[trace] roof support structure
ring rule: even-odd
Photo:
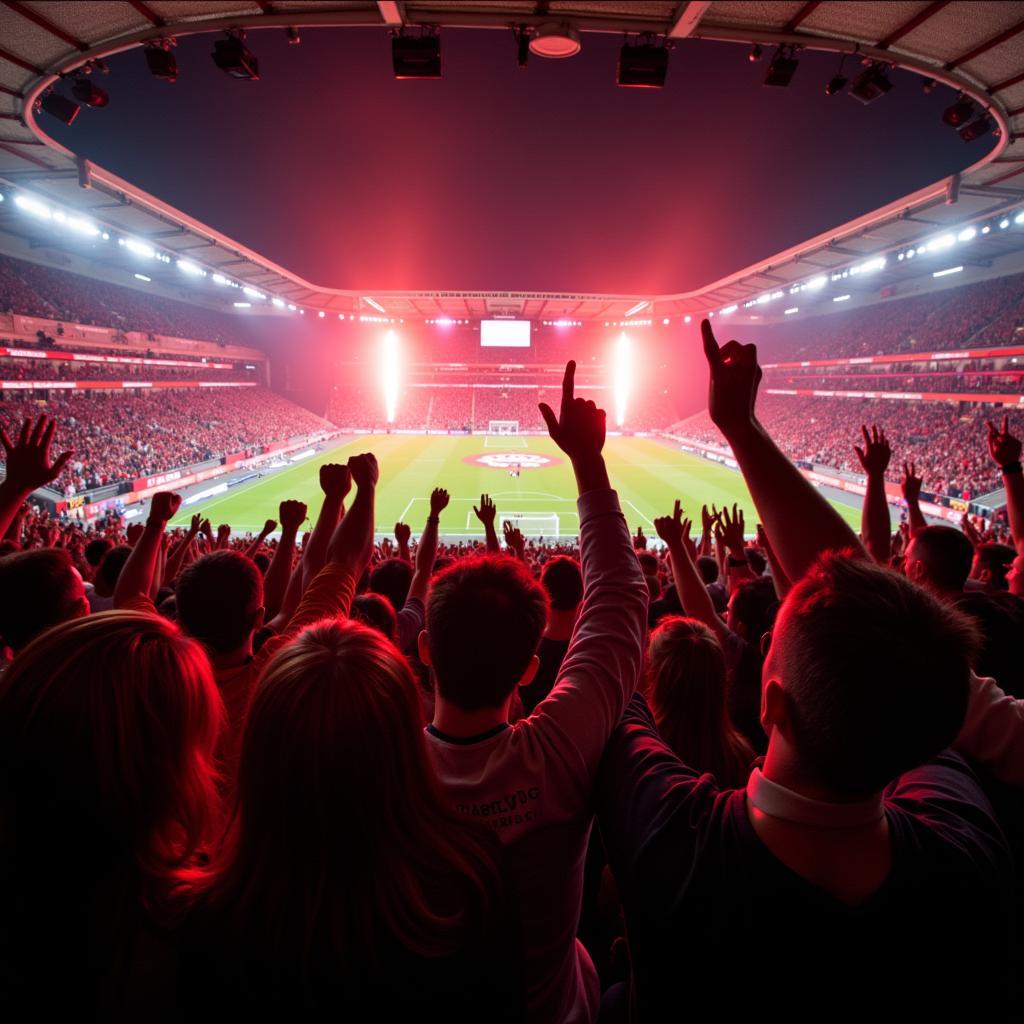
[[[691,36],[696,29],[707,10],[711,6],[711,2],[697,2],[684,0],[679,5],[676,11],[672,26],[667,34],[669,38],[679,39]]]
[[[82,52],[86,51],[89,47],[83,42],[52,23],[36,11],[25,4],[11,0],[2,0],[3,5],[25,18],[52,35]]]
[[[931,4],[905,23],[894,30],[877,44],[879,49],[886,49],[912,31],[930,19],[948,5],[949,0],[940,0]]]
[[[389,27],[401,27],[405,22],[403,5],[397,0],[377,0],[377,6],[382,20],[385,25]]]
[[[1002,32],[945,65],[946,70],[952,70],[970,61],[1021,33],[1024,29],[1024,21],[1020,21]]]
[[[804,5],[785,26],[783,32],[791,32],[795,31],[797,27],[819,7],[821,0],[812,0]]]

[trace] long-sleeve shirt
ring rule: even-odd
[[[954,749],[973,760],[1001,782],[1018,787],[1024,787],[1024,702],[1005,693],[994,679],[971,674],[969,707],[962,728],[954,743]]]
[[[676,1007],[678,1017],[695,987],[728,1000],[732,1012],[777,999],[789,1012],[818,1000],[876,998],[884,979],[887,995],[929,997],[923,986],[935,985],[936,995],[958,986],[977,988],[977,979],[985,976],[988,996],[1002,980],[1010,947],[1008,913],[1014,878],[1009,852],[988,800],[967,764],[951,752],[902,775],[885,791],[883,805],[891,842],[891,869],[881,888],[857,906],[847,905],[792,871],[764,845],[749,819],[746,790],[721,790],[712,775],[697,773],[679,760],[658,735],[646,703],[635,697],[608,745],[597,789],[600,830],[623,903],[631,953],[635,1019],[663,1020],[665,1007]]]
[[[593,788],[603,749],[637,683],[645,640],[648,592],[615,491],[601,490],[585,493],[579,500],[584,598],[573,636],[553,689],[529,717],[472,739],[446,737],[428,725],[428,748],[442,782],[459,812],[490,824],[509,851],[521,904],[525,945],[529,1019],[538,1022],[588,1022],[596,1018],[600,996],[597,976],[591,961],[575,937],[581,906],[584,862],[593,814]]]

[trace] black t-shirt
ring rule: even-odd
[[[966,762],[950,752],[904,775],[887,790],[884,804],[892,842],[892,867],[886,882],[866,902],[851,908],[803,879],[771,854],[749,822],[745,790],[720,791],[712,775],[699,775],[679,761],[657,734],[647,706],[636,697],[608,744],[598,784],[598,810],[603,839],[624,906],[633,970],[633,1000],[641,1019],[665,1019],[664,1008],[692,1006],[692,991],[720,992],[731,1004],[778,1005],[782,1011],[826,997],[820,1008],[883,995],[932,1001],[964,987],[983,1002],[996,997],[1001,982],[1013,976],[1006,963],[1010,949],[1008,907],[1013,885],[1009,852],[989,804]]]

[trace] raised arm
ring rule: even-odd
[[[915,462],[904,462],[904,477],[900,487],[907,506],[909,531],[911,538],[928,525],[920,508],[920,495],[923,481],[921,477],[917,476]]]
[[[195,513],[191,518],[189,529],[169,555],[166,566],[166,581],[170,584],[176,579],[184,564],[187,555],[199,531],[199,527],[202,520],[201,515]]]
[[[1021,465],[1022,442],[1009,432],[1009,418],[1004,415],[1001,431],[990,422],[988,424],[988,445],[991,456],[1000,468],[1007,497],[1007,510],[1011,535],[1018,554],[1024,555],[1024,476]]]
[[[506,548],[513,553],[516,558],[525,563],[527,562],[525,546],[525,541],[522,532],[510,522],[506,521],[503,526],[503,532]]]
[[[281,609],[292,571],[297,535],[307,516],[307,507],[302,501],[286,500],[279,504],[279,518],[281,525],[281,536],[267,571],[264,582],[264,602],[266,620],[273,620]]]
[[[694,562],[689,535],[691,525],[689,520],[683,521],[680,500],[675,500],[672,516],[657,517],[654,522],[657,534],[667,545],[672,564],[672,570],[675,588],[685,614],[699,620],[712,629],[723,643],[728,632],[727,626],[715,610],[711,598]]]
[[[776,594],[779,600],[783,600],[791,588],[792,584],[782,567],[779,563],[773,547],[763,525],[759,523],[757,527],[757,543],[765,556],[771,569],[772,578]]]
[[[473,506],[473,511],[485,530],[486,548],[489,553],[497,553],[501,551],[495,527],[496,507],[488,494],[481,494],[480,507]]]
[[[158,492],[153,495],[146,525],[136,542],[121,571],[114,592],[114,607],[118,609],[134,606],[141,602],[149,602],[158,556],[167,522],[176,514],[181,502],[180,495],[169,492]]]
[[[348,464],[352,479],[357,487],[356,497],[349,511],[335,530],[328,547],[327,563],[347,570],[356,581],[369,563],[373,549],[375,491],[379,475],[378,465],[374,454],[367,453],[350,457]]]
[[[249,545],[245,552],[246,557],[253,559],[259,551],[266,539],[277,527],[277,522],[271,519],[267,519],[260,533]]]
[[[62,452],[51,464],[50,451],[57,420],[41,415],[34,424],[30,419],[24,420],[17,441],[12,442],[5,430],[0,425],[0,441],[4,450],[6,474],[0,486],[0,537],[5,536],[12,521],[17,515],[22,505],[32,492],[57,478],[72,455],[71,451]]]
[[[412,562],[409,545],[411,536],[411,529],[408,524],[400,522],[395,522],[394,533],[398,549],[398,558],[403,561]]]
[[[415,571],[410,583],[407,600],[416,599],[425,601],[436,556],[438,544],[439,516],[449,503],[449,493],[443,489],[435,489],[430,496],[430,511],[420,539],[416,554]]]
[[[743,513],[734,502],[731,515],[727,507],[722,510],[718,531],[721,536],[721,542],[727,553],[725,564],[725,574],[730,593],[739,582],[755,578],[749,565],[745,542],[745,523]],[[687,539],[690,534],[687,529]],[[687,550],[692,555],[688,545]]]
[[[861,426],[865,447],[855,445],[854,449],[867,478],[862,510],[862,521],[861,530],[863,541],[868,551],[879,564],[888,565],[890,554],[891,530],[889,513],[885,490],[885,473],[891,457],[891,450],[884,433],[875,425],[869,434],[866,424]]]
[[[702,324],[704,348],[710,369],[709,410],[712,419],[725,436],[739,465],[761,519],[773,539],[780,562],[790,580],[800,580],[819,555],[829,551],[862,548],[856,536],[842,518],[780,450],[756,418],[754,408],[761,371],[757,361],[756,347],[731,341],[720,349],[709,323],[706,319]]]
[[[577,483],[584,593],[580,614],[553,690],[528,720],[540,729],[553,729],[552,743],[571,744],[593,778],[605,743],[636,685],[644,649],[649,594],[616,493],[611,490],[602,451],[605,439],[605,413],[592,402],[574,397],[575,362],[568,363],[564,377],[560,413],[557,417],[546,403],[539,406],[552,438],[571,460]]]
[[[336,464],[325,464],[319,470],[319,481],[324,497],[314,530],[303,551],[302,586],[308,585],[323,567],[329,542],[344,511],[344,499],[351,489],[352,479],[348,465]]]

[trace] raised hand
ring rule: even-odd
[[[974,548],[977,548],[984,542],[981,535],[971,520],[969,514],[965,513],[962,517],[960,525],[962,531]]]
[[[683,535],[682,512],[680,500],[676,500],[673,509],[673,514],[669,516],[657,517],[654,521],[654,526],[658,536],[662,540],[670,547],[681,542]]]
[[[503,534],[506,545],[522,559],[525,552],[525,541],[521,531],[508,521],[503,524]]]
[[[162,528],[176,513],[181,503],[181,496],[171,492],[162,491],[154,494],[151,503],[148,520],[150,524],[158,525]]]
[[[707,505],[703,505],[701,514],[702,520],[702,534],[710,537],[716,524],[720,522],[721,514],[716,510],[710,513]],[[714,509],[714,504],[711,508]]]
[[[606,412],[598,408],[594,402],[574,397],[574,379],[576,367],[575,361],[568,361],[563,378],[560,412],[557,418],[551,408],[546,403],[540,403],[539,408],[545,421],[551,438],[574,461],[595,458],[601,453],[605,441],[606,425]]]
[[[480,507],[473,506],[474,513],[480,522],[486,527],[489,525],[493,526],[496,514],[496,507],[488,494],[481,494]]]
[[[345,498],[352,486],[352,474],[348,465],[336,464],[324,464],[319,471],[319,480],[321,488],[326,496],[330,497]]]
[[[439,488],[432,491],[430,498],[430,516],[439,516],[442,511],[448,506],[450,498],[447,490]]]
[[[126,537],[126,541],[129,546],[134,547],[144,532],[144,526],[140,523],[132,523],[127,526],[125,531]],[[157,526],[162,525],[162,521],[158,519],[154,521]]]
[[[264,538],[270,535],[277,527],[277,522],[272,519],[267,519],[264,524],[261,534]]]
[[[721,517],[721,540],[733,555],[742,558],[745,546],[744,532],[745,526],[743,511],[734,503],[731,516],[728,507],[723,509]]]
[[[762,373],[757,361],[756,345],[751,344],[743,345],[733,340],[720,348],[708,320],[703,320],[701,326],[703,345],[710,372],[709,395],[709,413],[712,420],[725,434],[751,426],[755,421],[754,409],[757,391]]]
[[[865,474],[883,475],[888,466],[891,456],[891,450],[886,438],[885,433],[876,426],[872,427],[870,434],[865,424],[861,427],[865,448],[855,445],[854,448]]]
[[[220,524],[217,529],[217,540],[219,545],[226,544],[231,535],[231,528],[229,524]]]
[[[208,541],[212,542],[213,538],[212,526],[209,519],[207,518],[202,520],[199,527],[199,531]]]
[[[307,504],[297,500],[285,500],[279,504],[279,519],[283,531],[296,533],[306,519],[307,515]]]
[[[988,422],[988,443],[989,451],[993,459],[1001,468],[1014,463],[1019,463],[1021,459],[1022,447],[1022,441],[1010,433],[1008,416],[1004,416],[1001,430],[997,429],[992,422]]]
[[[351,478],[359,489],[374,488],[379,478],[379,467],[375,456],[371,453],[364,453],[349,457],[348,468],[351,474]]]
[[[646,550],[648,539],[644,534],[641,526],[638,525],[636,534],[633,538],[633,546],[635,550]]]
[[[74,453],[70,451],[62,452],[51,464],[50,451],[57,420],[41,415],[34,424],[25,418],[16,442],[12,442],[5,430],[0,425],[0,439],[5,453],[6,473],[4,483],[18,493],[29,493],[56,479]]]
[[[394,533],[396,540],[400,547],[407,547],[411,536],[411,529],[409,525],[401,522],[396,522],[394,528]]]
[[[200,530],[200,526],[202,522],[202,516],[198,512],[191,517],[188,533],[188,539],[190,540],[198,534]]]
[[[908,502],[917,501],[920,495],[923,479],[916,475],[916,467],[914,462],[904,463],[904,477],[901,483],[901,489],[904,499]]]

